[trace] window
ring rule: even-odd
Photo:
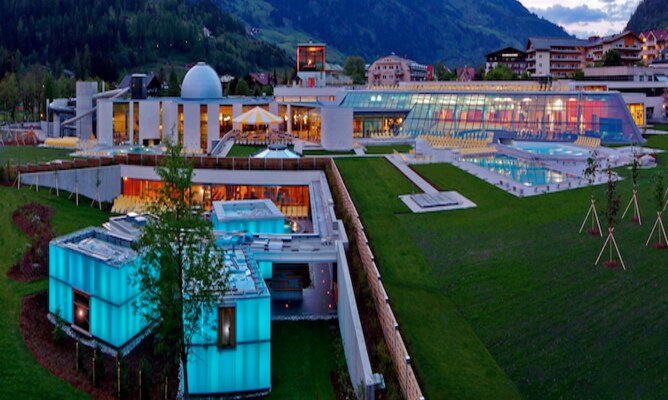
[[[90,296],[80,291],[74,290],[73,295],[73,325],[81,330],[85,332],[90,332]]]
[[[236,346],[236,311],[235,307],[222,307],[218,309],[218,348],[232,348]]]

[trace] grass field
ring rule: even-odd
[[[69,159],[73,158],[68,155],[74,151],[69,149],[62,149],[42,148],[34,146],[0,146],[0,165],[5,165],[8,161],[13,165],[19,163],[23,164],[28,163],[34,163],[50,161],[58,159]]]
[[[244,145],[237,145],[235,144],[230,150],[227,155],[227,157],[248,157],[253,155],[259,152],[268,146]]]
[[[54,208],[53,226],[57,233],[62,234],[91,225],[99,225],[107,219],[107,215],[94,208],[86,207],[77,207],[66,198],[49,195],[47,191],[36,193],[26,189],[19,192],[13,188],[0,187],[0,240],[0,251],[3,255],[0,259],[0,333],[0,380],[2,384],[0,390],[0,399],[36,398],[73,399],[88,397],[51,374],[37,363],[24,345],[18,324],[21,298],[26,295],[44,290],[48,287],[46,279],[28,284],[11,281],[5,275],[10,266],[16,261],[28,243],[28,238],[11,223],[11,214],[19,205],[33,201],[48,205]]]
[[[312,322],[308,321],[296,322],[272,322],[272,391],[270,399],[332,399],[336,399],[330,378],[330,371],[335,370],[336,362],[332,336],[339,335],[338,324],[320,321]]]
[[[377,146],[366,146],[365,154],[393,154],[395,150],[400,153],[407,153],[414,147],[410,145],[379,145]]]
[[[408,341],[428,398],[511,398],[514,385],[525,398],[664,398],[668,390],[665,356],[668,351],[668,273],[668,252],[643,247],[655,215],[650,200],[649,176],[656,171],[642,171],[640,193],[644,222],[642,228],[623,221],[616,229],[617,239],[629,270],[610,270],[592,265],[603,240],[576,233],[587,210],[590,188],[519,199],[448,164],[417,165],[416,170],[443,190],[457,190],[479,206],[475,209],[419,215],[411,214],[395,196],[411,192],[411,186],[404,177],[383,159],[346,159],[337,161],[369,234],[392,303]],[[631,185],[628,179],[619,184],[624,207],[630,196]],[[668,149],[668,138],[652,137],[649,145]],[[595,188],[603,208],[603,185]],[[491,390],[497,386],[508,390],[503,396]],[[660,156],[662,168],[668,163],[667,155]],[[628,176],[630,171],[621,168],[620,174]],[[505,373],[497,373],[497,363]]]

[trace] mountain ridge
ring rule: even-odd
[[[668,28],[668,3],[664,0],[642,0],[639,4],[627,23],[625,30],[630,30],[638,34],[644,31],[655,29]]]
[[[334,54],[334,61],[342,62],[342,55],[362,55],[368,62],[392,52],[425,63],[432,63],[439,59],[451,64],[478,64],[484,62],[484,54],[506,46],[523,48],[529,36],[547,36],[566,37],[570,36],[560,27],[532,13],[516,0],[424,0],[417,9],[411,0],[386,0],[381,2],[369,0],[309,0],[298,2],[291,0],[215,0],[221,8],[242,20],[257,32],[257,36],[286,50],[294,49],[295,43],[310,40],[327,42],[329,54]]]

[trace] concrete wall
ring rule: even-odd
[[[551,70],[550,69],[550,51],[536,51],[535,56],[536,56],[535,61],[536,70],[535,71],[535,75],[539,75],[541,76],[550,74]]]
[[[169,139],[172,143],[176,143],[178,136],[178,104],[173,101],[164,101],[163,104],[163,118],[162,122],[163,126],[163,142],[165,142]]]
[[[200,149],[200,119],[199,115],[200,109],[200,104],[193,102],[187,102],[183,104],[184,132],[184,146],[187,150],[196,151]]]
[[[76,104],[76,115],[79,116],[91,110],[93,106],[92,98],[97,92],[97,82],[84,82],[78,81],[76,84],[76,95],[77,99]],[[93,132],[93,113],[73,123],[75,124],[77,137],[86,140],[88,140]]]
[[[220,129],[220,123],[219,119],[220,111],[220,107],[219,103],[208,103],[207,108],[208,121],[207,132],[207,149],[202,150],[207,153],[213,148],[212,142],[219,139],[220,135],[219,131]]]
[[[352,385],[359,398],[370,400],[375,399],[375,384],[360,321],[344,248],[342,242],[337,242],[337,255],[338,298],[337,309],[339,326],[346,360]],[[365,393],[358,393],[361,389]]]
[[[353,148],[353,135],[352,131],[353,119],[353,110],[349,108],[322,107],[321,112],[321,144],[327,150],[349,150]]]
[[[99,169],[99,174],[100,184],[99,188],[100,200],[104,202],[111,202],[121,194],[121,165],[113,165],[96,168],[89,168],[42,172],[30,173],[21,174],[21,179],[22,185],[30,185],[39,184],[40,189],[49,188],[55,188],[57,182],[59,190],[75,193],[78,190],[79,195],[94,199],[96,196],[96,182],[98,177],[97,172]]]
[[[113,145],[113,101],[99,100],[97,102],[97,138],[99,144],[109,145]]]
[[[142,144],[145,139],[152,139],[156,140],[159,139],[160,111],[160,101],[139,101],[139,143]]]

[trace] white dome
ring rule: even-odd
[[[181,87],[181,97],[184,99],[210,99],[222,97],[222,89],[219,77],[215,70],[210,66],[203,62],[199,62],[187,72],[183,80]]]

